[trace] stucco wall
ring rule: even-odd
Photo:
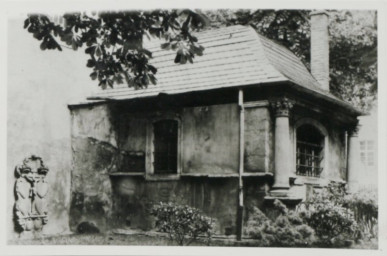
[[[146,230],[150,229],[154,227],[154,220],[150,213],[150,209],[154,203],[173,201],[180,204],[186,204],[200,209],[208,216],[212,217],[215,221],[215,231],[219,234],[235,234],[236,230],[236,222],[238,191],[238,180],[234,178],[214,178],[182,177],[177,181],[146,181],[141,177],[113,177],[112,181],[114,194],[113,201],[114,206],[113,211],[112,225],[121,228],[125,227],[138,228]],[[251,179],[245,183],[245,206],[244,221],[246,222],[254,206],[258,207],[262,207],[265,194],[265,184],[263,179]]]
[[[70,227],[74,232],[80,223],[86,221],[94,223],[102,232],[109,228],[109,222],[112,212],[112,189],[108,173],[117,171],[118,150],[116,146],[115,130],[113,130],[110,118],[110,111],[108,105],[100,105],[91,107],[75,109],[71,110],[72,122],[72,137],[71,141],[72,153],[72,162],[73,166],[72,171],[71,199],[70,216]]]
[[[329,132],[329,161],[328,165],[326,169],[327,173],[326,178],[334,180],[341,180],[346,181],[346,174],[344,170],[345,166],[345,136],[344,131],[335,126],[331,126]]]
[[[235,173],[238,171],[239,151],[239,119],[238,106],[235,104],[219,105],[202,107],[184,108],[182,119],[183,135],[183,173]]]
[[[147,133],[148,126],[154,118],[162,118],[167,113],[171,116],[180,116],[181,126],[181,139],[182,173],[235,173],[238,171],[239,151],[239,116],[238,109],[236,104],[227,104],[211,106],[186,108],[182,110],[138,113],[116,113],[118,125],[118,145],[120,150],[129,151],[146,151]]]
[[[216,219],[216,231],[222,234],[235,233],[238,195],[238,178],[181,177],[177,180],[168,181],[156,180],[147,180],[143,177],[109,176],[111,172],[130,172],[119,160],[123,151],[147,151],[147,131],[153,119],[165,116],[180,116],[182,131],[182,157],[183,173],[237,173],[239,160],[239,115],[236,103],[212,106],[187,108],[182,110],[151,112],[127,113],[121,108],[112,108],[106,105],[75,107],[72,111],[72,137],[73,169],[72,200],[70,216],[70,225],[74,230],[81,221],[92,221],[102,230],[115,227],[125,227],[148,229],[153,228],[153,219],[149,213],[150,207],[155,203],[162,201],[174,201],[202,209],[204,213]],[[266,108],[250,111],[247,117],[249,146],[247,150],[253,166],[253,171],[264,171],[268,164],[265,158],[269,154],[264,152],[269,145],[270,133],[269,114]],[[249,178],[245,187],[245,218],[254,206],[262,206],[265,190],[265,178]]]
[[[153,203],[173,201],[182,204],[186,204],[201,209],[205,214],[214,218],[217,220],[215,224],[218,233],[224,233],[227,228],[232,230],[235,229],[237,196],[238,181],[235,179],[182,178],[178,181],[145,181],[144,178],[122,177],[112,177],[114,192],[114,221],[117,226],[124,227],[138,228],[147,230],[154,227],[154,221],[149,213]]]
[[[49,187],[47,198],[48,206],[48,222],[43,229],[43,233],[50,234],[61,234],[69,231],[68,216],[70,201],[71,166],[70,125],[70,116],[66,104],[73,99],[82,98],[98,87],[89,77],[90,70],[85,66],[87,57],[82,51],[75,52],[64,48],[64,52],[52,51],[41,51],[37,40],[22,27],[26,14],[21,15],[9,18],[7,26],[8,31],[7,38],[8,47],[7,72],[7,161],[5,169],[7,182],[7,209],[6,214],[8,239],[14,239],[18,236],[13,227],[14,184],[15,180],[14,173],[15,166],[22,163],[23,159],[33,154],[41,157],[50,170],[47,176]]]
[[[269,111],[267,107],[261,107],[257,108],[249,108],[245,110],[245,145],[244,172],[273,172],[273,132],[271,123],[271,119]]]

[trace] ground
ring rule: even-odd
[[[143,234],[134,234],[130,235],[124,234],[115,234],[112,233],[108,234],[77,234],[62,236],[57,236],[45,237],[37,239],[23,240],[15,240],[9,241],[9,244],[16,245],[114,245],[137,246],[139,245],[144,246],[177,246],[177,243],[170,240],[166,236]],[[247,246],[251,247],[254,246],[254,242],[250,239],[242,242],[236,242],[235,239],[216,239],[216,238],[211,241],[211,246]],[[349,249],[378,249],[377,241],[371,241],[361,244],[352,244]],[[198,241],[190,245],[192,246],[209,246],[205,241]]]
[[[138,245],[147,246],[177,246],[178,244],[170,240],[165,236],[161,236],[138,234],[127,235],[125,234],[77,234],[62,236],[58,236],[44,237],[36,239],[29,239],[15,240],[9,241],[9,244],[20,245],[121,245],[134,246]],[[235,241],[214,239],[211,243],[211,246],[238,246]],[[193,246],[209,246],[205,241],[198,241],[191,244]],[[240,244],[238,245],[248,245],[247,241],[246,243]]]

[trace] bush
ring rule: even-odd
[[[368,240],[377,239],[378,235],[377,227],[378,225],[378,213],[377,194],[375,190],[364,189],[352,194],[347,196],[345,202],[345,206],[353,211],[355,219],[359,226],[359,230],[361,230],[361,237]]]
[[[336,183],[332,182],[320,192],[314,195],[311,199],[304,203],[305,209],[300,214],[309,225],[314,228],[318,239],[317,245],[321,246],[336,247],[345,247],[349,245],[349,240],[355,241],[359,243],[365,239],[369,240],[377,238],[377,234],[376,230],[377,224],[378,209],[375,198],[376,197],[368,196],[373,194],[371,193],[358,192],[354,194],[347,193],[344,184]]]
[[[247,222],[246,234],[257,240],[259,246],[297,247],[307,247],[312,245],[314,241],[314,230],[303,222],[303,220],[296,212],[288,210],[285,205],[278,200],[275,200],[274,205],[276,209],[280,212],[280,215],[276,218],[274,222],[265,216],[258,208],[254,207],[251,216]]]
[[[333,203],[329,203],[322,206],[317,207],[309,213],[306,219],[307,223],[313,228],[320,241],[319,242],[320,245],[332,245],[336,246],[341,247],[341,240],[343,245],[346,244],[344,241],[356,239],[355,235],[358,228],[356,221],[354,219],[352,211],[343,207],[339,205],[334,205]]]
[[[156,227],[159,231],[168,233],[171,240],[176,241],[180,245],[189,245],[201,235],[206,235],[208,243],[210,240],[212,235],[213,221],[212,219],[202,214],[198,209],[184,205],[176,205],[170,202],[166,204],[162,202],[153,206],[151,214],[156,217]]]

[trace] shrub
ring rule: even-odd
[[[305,208],[300,214],[309,225],[314,228],[319,241],[316,243],[320,246],[332,246],[337,247],[348,246],[348,240],[352,240],[358,242],[363,239],[374,239],[377,235],[376,233],[378,209],[376,202],[375,197],[370,196],[372,193],[359,192],[352,194],[347,193],[344,184],[332,182],[326,187],[322,191],[316,194],[304,204]]]
[[[166,203],[161,202],[158,204],[153,206],[151,214],[156,217],[156,227],[159,231],[168,233],[171,240],[176,241],[180,245],[189,245],[201,235],[206,235],[208,243],[210,241],[212,233],[213,223],[212,219],[202,214],[200,210],[184,205],[176,205],[170,202]]]
[[[346,240],[351,240],[355,238],[354,235],[358,229],[356,221],[354,219],[352,211],[343,207],[339,205],[335,205],[331,203],[326,204],[318,207],[311,211],[309,215],[306,219],[308,224],[314,229],[317,236],[319,237],[321,245],[333,245],[339,241]]]
[[[361,230],[361,235],[363,239],[371,240],[372,239],[377,239],[378,234],[377,230],[378,218],[378,212],[377,195],[376,191],[368,189],[364,189],[352,194],[347,196],[345,202],[345,206],[353,211],[355,219],[359,226],[359,230]]]
[[[266,217],[258,208],[254,207],[251,216],[247,222],[246,233],[248,235],[252,238],[257,239],[258,246],[268,246],[291,247],[303,247],[310,246],[314,241],[314,230],[303,222],[303,219],[296,212],[288,210],[285,205],[278,200],[275,199],[274,206],[281,214],[273,221]]]

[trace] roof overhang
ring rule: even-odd
[[[277,82],[267,83],[246,85],[242,85],[230,87],[225,87],[213,88],[210,90],[207,87],[202,90],[175,92],[168,93],[162,92],[161,93],[126,99],[117,99],[114,97],[89,97],[87,101],[82,102],[73,104],[68,104],[68,107],[71,109],[75,107],[87,106],[100,104],[105,103],[121,102],[140,101],[147,99],[155,99],[158,97],[167,95],[171,97],[181,95],[188,93],[197,93],[209,91],[217,91],[228,89],[234,89],[238,88],[242,89],[259,88],[267,87],[281,92],[286,90],[292,92],[297,92],[307,97],[311,97],[314,99],[319,99],[333,107],[338,108],[343,111],[353,116],[360,116],[367,115],[367,113],[336,97],[328,92],[324,94],[312,89],[306,87],[300,86],[292,82],[288,81],[279,81]],[[145,89],[139,89],[142,90],[147,90]]]

